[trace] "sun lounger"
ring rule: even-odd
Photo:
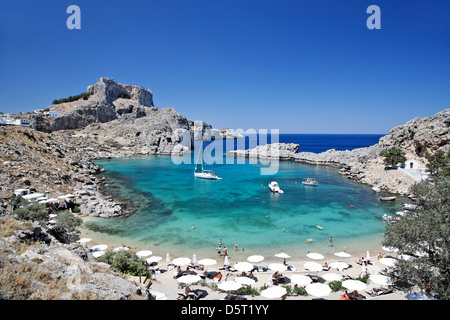
[[[349,298],[350,296],[351,300],[362,300],[367,298],[356,291],[355,291],[351,293],[349,293]]]
[[[392,289],[382,288],[374,288],[371,290],[365,292],[368,294],[372,297],[376,297],[382,295],[393,293],[393,291]]]
[[[187,294],[187,298],[191,300],[197,300],[201,297],[200,296],[196,291],[192,291]]]
[[[176,299],[181,300],[185,300],[187,299],[187,295],[183,292],[179,291],[180,292],[176,292],[178,293],[178,298]]]
[[[248,299],[241,295],[233,295],[229,294],[223,299],[226,300],[246,300]]]

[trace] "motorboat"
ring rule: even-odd
[[[384,201],[392,201],[396,199],[396,198],[395,196],[391,197],[381,197],[380,195],[379,200]]]
[[[378,193],[381,191],[380,188],[374,187],[373,186],[372,190]]]
[[[403,210],[413,211],[417,209],[418,206],[413,204],[402,203],[401,205]]]
[[[284,192],[285,191],[281,190],[277,182],[275,181],[273,181],[268,185],[269,187],[272,192],[277,193],[283,194]]]
[[[306,180],[302,182],[302,184],[312,186],[317,186],[319,184],[318,181],[317,181],[313,178],[307,178]]]

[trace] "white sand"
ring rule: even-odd
[[[336,261],[342,261],[352,266],[340,272],[341,275],[348,275],[356,279],[361,273],[362,267],[355,262],[360,257],[366,257],[366,251],[357,250],[353,251],[348,247],[346,251],[353,256],[348,258],[343,258],[329,254],[323,254],[326,256],[321,260],[313,260],[306,257],[306,252],[304,259],[287,259],[287,264],[295,267],[297,271],[285,271],[281,273],[288,278],[295,274],[306,274],[322,276],[327,273],[339,273],[339,271],[332,268],[328,271],[313,272],[306,270],[303,266],[304,263],[310,261],[316,262],[322,265],[326,262],[329,264]],[[150,291],[156,291],[164,293],[168,300],[177,300],[179,292],[185,291],[179,287],[177,280],[173,278],[175,270],[167,270],[166,256],[154,252],[153,255],[158,255],[164,258],[157,264],[162,272],[151,280]],[[365,292],[382,286],[368,282],[367,288],[359,292],[369,300],[407,300],[404,292],[394,290],[394,293],[373,297]],[[223,276],[221,282],[227,280],[233,280],[234,277],[240,275],[240,272],[229,272],[218,269],[223,266],[224,258],[213,253],[208,256],[198,257],[198,259],[209,258],[217,260],[217,264],[206,268],[209,271],[221,272]],[[106,244],[110,246],[107,250],[111,250],[121,244],[108,242],[111,240],[108,236],[99,238],[99,234],[82,228],[81,231],[81,237],[88,237],[93,240],[86,245],[90,248],[97,244]],[[378,251],[385,255],[395,256],[397,254],[385,252],[382,249],[370,251],[370,260],[375,264],[366,266],[367,273],[372,274],[377,274],[386,267],[377,260]],[[219,290],[214,290],[207,286],[197,285],[189,285],[192,290],[206,291],[207,294],[200,299],[204,300],[224,299],[227,293]],[[251,286],[258,289],[268,282],[274,272],[269,270],[265,272],[254,272],[254,276],[259,280]],[[231,267],[237,262],[242,261],[243,256],[247,257],[253,254],[251,252],[247,252],[237,255],[233,248],[229,248],[230,259]],[[265,267],[272,263],[282,263],[283,259],[274,256],[270,257],[265,257],[264,261],[253,264]],[[317,297],[309,295],[307,296],[287,296],[285,300],[310,300]],[[339,297],[345,292],[341,291],[336,291],[323,298],[329,300],[339,300]],[[244,296],[249,300],[268,300],[261,296]],[[139,277],[129,277],[131,281],[139,282]],[[327,251],[337,252],[343,250],[327,248]],[[148,249],[152,250],[152,248],[131,248],[136,251],[143,249]],[[289,285],[293,287],[294,284],[289,282],[278,286]],[[213,280],[207,279],[207,284],[214,284]],[[186,253],[185,257],[192,258],[192,254]],[[233,253],[237,257],[239,256],[240,260],[233,259]],[[195,270],[196,273],[200,275],[202,271]],[[182,270],[187,269],[182,266]],[[327,280],[325,284],[330,283]]]

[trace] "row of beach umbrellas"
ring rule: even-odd
[[[317,297],[323,297],[331,294],[331,288],[327,285],[320,283],[312,283],[312,279],[308,275],[295,274],[290,278],[291,282],[305,287],[306,292],[310,295]],[[218,289],[228,292],[237,290],[244,285],[251,285],[255,283],[255,280],[245,277],[238,277],[231,280],[222,282],[218,285]],[[173,265],[183,266],[188,265],[192,262],[207,266],[216,265],[217,261],[209,258],[197,260],[195,253],[192,260],[186,257],[177,258],[172,260]],[[233,268],[239,271],[250,272],[254,267],[253,263],[264,261],[264,257],[260,255],[252,255],[247,258],[248,262],[236,262]],[[277,286],[272,286],[260,292],[260,295],[270,299],[278,298],[286,295],[286,288]],[[346,280],[342,282],[342,286],[349,290],[364,290],[367,286],[364,282],[357,280]],[[369,281],[382,285],[389,285],[393,283],[389,277],[381,275],[369,275]],[[197,275],[186,275],[177,279],[179,283],[191,284],[196,283],[203,279]],[[306,270],[318,272],[323,270],[322,265],[316,262],[307,262],[303,265]],[[108,246],[103,244],[92,247],[94,257],[98,257],[105,253]],[[287,270],[287,266],[280,263],[274,263],[267,265],[270,270],[282,272]],[[326,273],[322,277],[328,281],[342,281],[342,276],[335,273]],[[350,266],[344,262],[337,261],[329,264],[330,267],[342,271]],[[383,258],[379,261],[388,266],[394,266],[397,260],[390,258]],[[147,257],[152,255],[152,251],[148,250],[141,250],[135,254],[141,258]],[[321,260],[325,257],[318,253],[308,253],[307,257],[314,260]],[[147,263],[159,262],[163,258],[159,256],[153,256],[146,259]],[[287,254],[282,252],[274,255],[277,257],[286,259],[291,257]],[[334,254],[339,257],[350,257],[349,253],[339,252]],[[125,250],[129,250],[129,248],[123,246],[113,249],[114,252]],[[88,238],[82,238],[77,242],[86,243],[92,240]],[[170,264],[170,255],[166,254],[166,262]],[[230,265],[227,257],[225,257],[224,265]],[[366,256],[369,258],[368,251]]]

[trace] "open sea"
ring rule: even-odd
[[[267,164],[241,159],[239,164],[235,158],[224,156],[223,164],[211,164],[204,168],[213,170],[224,179],[213,181],[194,178],[194,152],[190,157],[191,163],[174,164],[170,156],[147,156],[95,161],[107,170],[102,174],[107,180],[101,191],[123,203],[124,207],[132,211],[130,216],[112,219],[92,218],[85,219],[87,236],[119,245],[124,244],[137,250],[146,249],[152,250],[154,255],[165,257],[168,252],[172,258],[183,256],[191,257],[195,253],[199,259],[207,257],[217,258],[216,248],[221,238],[222,245],[227,247],[231,260],[245,260],[249,255],[258,254],[269,256],[284,251],[294,258],[303,259],[307,251],[318,252],[328,256],[339,251],[365,255],[366,250],[380,250],[385,225],[380,218],[385,214],[392,215],[401,210],[402,199],[398,197],[395,201],[379,202],[378,195],[370,187],[350,180],[338,174],[338,169],[329,167],[281,161],[276,175],[261,175],[261,171]],[[279,142],[291,142],[300,144],[300,151],[321,152],[329,149],[346,150],[374,145],[382,135],[280,134]],[[267,186],[272,181],[278,182],[285,194],[273,194]],[[301,183],[304,179],[313,177],[319,181],[318,187],[306,186]],[[334,240],[330,247],[330,236]],[[233,250],[236,243],[239,250]]]

